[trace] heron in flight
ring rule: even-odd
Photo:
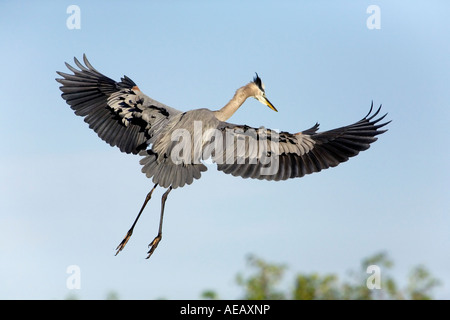
[[[279,181],[299,177],[333,167],[369,148],[370,144],[377,140],[376,136],[386,131],[379,129],[391,122],[379,123],[387,114],[376,118],[382,106],[372,113],[373,101],[369,113],[362,119],[352,124],[328,131],[318,132],[319,125],[316,123],[313,127],[298,133],[279,132],[262,127],[256,128],[226,122],[250,96],[277,112],[266,96],[264,85],[257,73],[252,81],[238,89],[230,101],[223,107],[215,111],[204,108],[183,112],[159,102],[145,95],[131,79],[124,75],[119,83],[107,77],[95,69],[83,54],[84,66],[77,58],[73,58],[78,69],[66,63],[67,68],[74,74],[57,72],[62,78],[55,79],[61,84],[62,98],[67,102],[77,115],[82,117],[102,140],[128,154],[138,154],[143,157],[140,161],[143,173],[155,183],[148,194],[135,220],[125,237],[116,249],[116,255],[125,247],[133,232],[135,225],[157,186],[167,189],[161,198],[161,209],[158,233],[150,244],[147,259],[152,255],[162,238],[162,228],[165,203],[171,190],[189,185],[207,169],[203,161],[210,157],[217,165],[217,169],[231,175],[249,178]]]

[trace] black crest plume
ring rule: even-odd
[[[253,81],[259,88],[261,90],[264,92],[265,91],[263,87],[262,86],[262,82],[260,78],[256,72],[255,71],[255,76],[253,80]]]

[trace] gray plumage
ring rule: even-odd
[[[190,110],[184,113],[161,103],[143,94],[132,80],[125,75],[120,82],[116,82],[97,71],[84,56],[85,67],[75,58],[75,63],[80,71],[65,63],[74,75],[58,72],[63,78],[56,80],[61,83],[62,96],[76,113],[81,116],[98,135],[102,139],[112,146],[116,146],[123,152],[145,156],[140,162],[143,166],[142,171],[157,184],[165,188],[171,186],[175,188],[190,184],[206,170],[200,159],[191,158],[191,163],[176,165],[171,161],[170,148],[174,143],[171,139],[172,132],[177,129],[186,129],[193,138],[194,134],[193,121],[201,121],[203,130],[214,128],[224,131],[228,129],[237,139],[247,137],[245,133],[250,128],[220,121],[215,116],[215,112],[207,109]],[[368,149],[370,144],[376,140],[375,136],[386,131],[378,129],[387,124],[377,124],[384,116],[374,120],[380,109],[372,115],[369,114],[360,121],[354,124],[329,131],[317,133],[318,125],[306,131],[295,134],[284,132],[279,133],[279,152],[280,162],[279,171],[272,175],[259,175],[261,163],[236,163],[237,149],[233,162],[227,161],[218,165],[218,170],[237,176],[278,181],[302,176],[328,168],[333,167],[364,150]],[[261,128],[251,128],[258,135],[252,138],[258,140],[260,135],[272,134],[272,130]],[[261,79],[257,76],[254,81],[258,88],[263,89]],[[247,145],[254,146],[250,141]]]
[[[221,109],[214,111],[207,109],[197,109],[184,112],[172,108],[145,95],[130,78],[124,76],[119,83],[103,75],[92,66],[84,55],[84,65],[75,58],[77,69],[66,63],[67,68],[74,74],[57,72],[62,78],[55,79],[61,84],[62,96],[78,116],[82,117],[102,140],[126,153],[137,154],[143,157],[140,161],[142,172],[152,179],[155,186],[147,197],[144,207],[157,185],[169,189],[164,196],[164,203],[170,190],[190,184],[208,168],[201,162],[210,156],[219,170],[230,175],[250,178],[279,181],[302,176],[336,166],[370,147],[370,144],[377,140],[376,136],[387,130],[379,130],[389,122],[379,123],[386,115],[376,118],[380,111],[381,106],[372,115],[373,103],[368,114],[358,122],[329,131],[318,132],[318,123],[309,129],[299,133],[277,132],[264,128],[255,128],[226,122],[249,97],[253,97],[273,110],[277,111],[265,95],[265,87],[258,75],[248,84],[238,89],[232,99]],[[122,250],[132,233],[134,225],[127,236],[118,248],[118,252]],[[150,256],[160,239],[160,232],[159,239],[153,240]],[[160,230],[162,225],[162,211]]]

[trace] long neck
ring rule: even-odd
[[[219,110],[215,111],[215,115],[217,119],[221,121],[225,121],[229,119],[245,101],[251,94],[248,85],[247,85],[238,89],[233,97],[224,107]]]

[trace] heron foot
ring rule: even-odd
[[[115,256],[116,255],[121,251],[122,251],[129,240],[133,232],[133,231],[131,228],[127,233],[125,237],[117,247]]]
[[[153,253],[157,247],[159,243],[162,239],[162,234],[158,234],[148,246],[151,249],[148,252],[148,256],[145,258],[147,259],[151,258],[150,257]]]

